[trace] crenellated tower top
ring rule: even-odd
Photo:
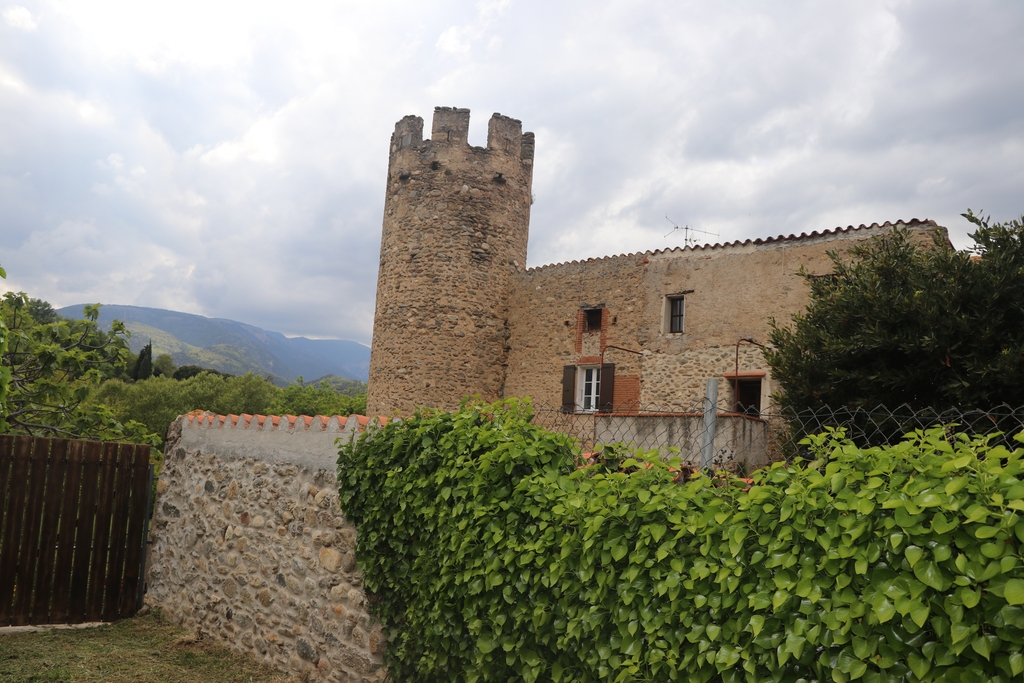
[[[531,198],[534,135],[522,132],[521,121],[496,113],[489,119],[486,148],[469,145],[470,110],[461,108],[435,107],[429,140],[423,138],[423,118],[407,115],[397,122],[391,139],[367,408],[378,415],[408,414],[421,405],[454,409],[462,397],[478,394],[488,401],[502,396],[507,349],[507,305],[513,277],[525,268]]]
[[[392,157],[401,150],[410,148],[418,149],[425,145],[438,145],[465,146],[478,151],[484,150],[504,152],[532,166],[534,151],[534,133],[522,133],[522,121],[494,112],[488,123],[487,148],[471,147],[468,142],[470,109],[449,107],[435,107],[431,128],[431,138],[423,139],[423,118],[409,114],[397,122],[392,136],[390,150]]]

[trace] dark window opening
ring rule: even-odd
[[[587,309],[585,312],[586,331],[598,331],[601,329],[602,321],[602,315],[603,309]]]
[[[438,170],[441,164],[437,161],[433,161],[431,164],[431,169],[434,170]]]
[[[734,412],[750,415],[759,415],[761,411],[761,386],[762,382],[761,378],[755,378],[751,379],[738,379],[734,380],[734,391],[735,399]]]
[[[684,297],[675,297],[669,299],[669,331],[672,333],[682,333],[684,321]]]

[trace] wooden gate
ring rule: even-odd
[[[150,446],[0,435],[0,626],[116,620],[133,614],[140,608],[152,472],[149,462]]]

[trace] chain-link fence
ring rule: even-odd
[[[582,454],[598,450],[604,445],[622,443],[638,449],[657,450],[667,457],[675,455],[694,468],[726,469],[742,474],[778,461],[807,455],[806,448],[798,444],[806,435],[824,432],[829,428],[844,429],[848,438],[861,447],[897,443],[908,432],[940,425],[954,431],[976,434],[1002,433],[998,440],[1013,448],[1012,435],[1024,430],[1024,408],[1002,406],[989,410],[916,410],[904,405],[893,410],[880,405],[866,410],[848,408],[811,410],[800,412],[763,412],[735,413],[720,405],[709,411],[700,403],[688,406],[638,406],[613,412],[566,412],[560,409],[534,406],[535,424],[575,436]]]

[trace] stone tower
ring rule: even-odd
[[[367,411],[369,415],[411,414],[417,406],[454,409],[463,397],[477,395],[488,401],[502,397],[508,346],[507,307],[513,276],[525,268],[530,214],[534,136],[523,132],[520,121],[495,113],[489,121],[486,148],[468,145],[469,109],[438,107],[434,112],[430,140],[423,140],[423,119],[409,115],[397,122],[391,141],[371,355]]]

